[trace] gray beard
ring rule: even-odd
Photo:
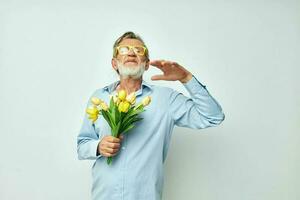
[[[133,67],[129,66],[125,66],[121,63],[118,61],[117,60],[117,65],[119,73],[119,76],[120,74],[121,78],[128,79],[126,78],[138,79],[142,76],[145,70],[145,65],[146,63],[144,62],[137,66]]]

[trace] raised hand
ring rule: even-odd
[[[154,60],[149,62],[149,64],[159,69],[164,73],[160,75],[155,75],[150,78],[153,80],[160,80],[173,81],[177,81],[177,80],[183,83],[185,83],[189,81],[192,77],[192,73],[188,71],[183,67],[177,63],[175,62],[163,60]]]

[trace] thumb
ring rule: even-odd
[[[122,140],[123,140],[124,136],[123,134],[120,134],[119,138]]]
[[[151,80],[165,80],[165,76],[163,75],[155,75],[151,77]]]

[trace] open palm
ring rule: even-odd
[[[180,81],[185,80],[188,76],[189,78],[192,76],[190,72],[188,71],[183,67],[177,63],[175,62],[163,60],[154,60],[149,62],[149,64],[156,67],[162,71],[164,73],[160,75],[155,75],[150,78],[153,80],[158,80],[175,81],[179,80]]]

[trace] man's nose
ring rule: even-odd
[[[135,56],[136,56],[136,55],[133,49],[131,48],[128,53],[128,55]]]

